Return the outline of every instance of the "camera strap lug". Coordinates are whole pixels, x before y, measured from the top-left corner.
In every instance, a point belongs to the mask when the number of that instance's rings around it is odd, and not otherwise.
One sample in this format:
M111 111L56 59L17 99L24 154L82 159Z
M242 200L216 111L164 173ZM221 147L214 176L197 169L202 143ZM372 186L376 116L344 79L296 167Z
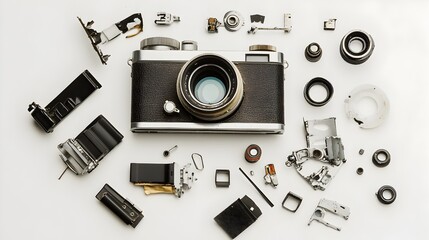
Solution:
M59 124L62 120L76 108L92 93L96 90L102 87L101 85L93 76L88 70L86 70L82 73L72 82L56 97L44 108L38 104L34 102L30 104L28 110L36 121L40 127L42 127L44 131L48 133L52 132L55 126Z
M123 136L104 116L100 115L92 122L74 139L69 139L63 143L59 144L58 148L61 153L60 156L66 165L66 168L59 178L60 180L66 170L70 169L74 173L77 175L81 175L89 173L95 169L103 158L117 145L122 141Z

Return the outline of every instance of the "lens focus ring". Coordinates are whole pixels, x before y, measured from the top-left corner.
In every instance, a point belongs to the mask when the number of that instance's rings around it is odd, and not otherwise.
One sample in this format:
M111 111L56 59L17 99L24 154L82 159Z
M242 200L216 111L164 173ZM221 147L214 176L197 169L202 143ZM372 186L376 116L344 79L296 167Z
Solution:
M353 30L345 35L341 41L340 46L340 53L343 59L349 63L357 65L357 64L361 64L368 60L372 53L375 46L374 42L371 36L367 33L363 31L359 30ZM355 41L359 41L362 46L362 50L357 51L352 50L350 44Z

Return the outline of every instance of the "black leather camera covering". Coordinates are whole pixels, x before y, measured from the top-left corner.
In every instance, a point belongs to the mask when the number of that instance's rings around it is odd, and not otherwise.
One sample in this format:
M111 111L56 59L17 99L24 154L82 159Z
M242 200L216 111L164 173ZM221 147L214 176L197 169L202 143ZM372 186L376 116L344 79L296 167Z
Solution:
M181 68L186 63L183 61L140 61L132 64L132 85L131 122L205 122L194 117L190 114L182 107L176 93L176 81ZM241 73L244 83L244 96L240 107L236 112L226 119L223 119L219 122L226 123L275 123L284 124L284 68L282 64L276 63L234 62ZM170 115L165 114L163 110L163 105L166 100L173 101L181 111L180 114Z

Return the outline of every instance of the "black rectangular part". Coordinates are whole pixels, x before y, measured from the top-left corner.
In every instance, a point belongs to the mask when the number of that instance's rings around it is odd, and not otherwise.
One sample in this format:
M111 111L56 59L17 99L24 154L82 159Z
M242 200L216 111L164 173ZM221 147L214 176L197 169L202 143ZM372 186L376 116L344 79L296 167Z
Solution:
M135 183L142 183L161 184L174 185L174 163L166 164L141 163L140 163L130 163L130 182Z
M88 70L86 70L82 73L73 81L56 97L43 109L38 105L34 103L30 104L29 111L33 111L31 114L36 121L47 133L52 132L55 126L60 122L87 98L92 93L97 89L101 88L101 85Z
M97 160L101 160L108 153L117 145L122 141L123 135L102 115L100 115L88 125L75 139L85 150L91 157Z
M137 226L144 216L142 213L143 212L134 206L134 205L124 198L106 183L96 196L97 199L99 200L113 212L127 224L135 228Z
M229 187L230 183L230 170L226 169L217 169L215 173L215 183L216 187ZM221 175L223 174L227 175L227 181L219 181L218 178L219 175Z
M242 198L237 200L215 217L214 219L227 234L233 239L255 222L262 213L258 206L246 195Z

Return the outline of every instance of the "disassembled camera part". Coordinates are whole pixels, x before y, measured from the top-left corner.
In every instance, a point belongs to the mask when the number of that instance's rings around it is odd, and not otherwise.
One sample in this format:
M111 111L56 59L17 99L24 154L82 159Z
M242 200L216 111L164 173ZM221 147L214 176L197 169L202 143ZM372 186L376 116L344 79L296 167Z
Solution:
M135 132L158 133L224 133L235 134L239 133L280 134L284 132L284 58L282 52L262 51L200 51L171 51L180 49L180 42L170 38L156 37L145 39L141 42L141 50L133 51L131 69L132 78L131 111L131 130ZM166 99L174 100L180 110L180 114L167 115L161 108ZM241 74L246 74L246 88ZM186 41L186 49L190 47L191 43Z
M137 35L143 31L143 21L142 17L140 13L137 13L130 16L119 22L114 24L101 32L98 32L92 28L94 21L90 21L85 25L83 21L78 16L78 19L85 31L88 37L89 38L94 49L97 53L100 59L103 64L107 64L108 59L111 55L104 55L99 47L99 44L103 44L112 40L119 36L121 33L125 33L133 29L137 29L137 33L127 36L126 38L132 37Z
M324 220L325 215L327 211L334 214L342 217L346 220L348 220L350 213L350 208L342 205L334 201L329 200L325 199L320 199L319 203L309 221L308 225L310 225L313 220L315 220L320 223L324 224L326 226L334 229L338 231L342 229L329 223Z
M265 166L265 174L264 179L266 184L271 184L274 188L277 187L278 183L278 179L277 178L275 169L274 164L269 164Z
M397 194L395 189L391 186L387 185L385 185L381 187L380 188L376 194L377 197L380 202L384 204L390 204L394 202L396 198ZM383 193L387 192L391 195L389 197L388 194L385 194Z
M240 167L239 169L242 173L254 187L264 199L270 206L271 207L275 206L274 205L268 198L256 185L248 176Z
M364 153L364 149L360 149L359 151L359 155L363 155Z
M257 22L262 23L263 25L265 18L265 16L258 14L253 14L255 15L250 15L250 18L252 23Z
M383 91L377 87L369 84L365 84L358 87L352 90L352 91L345 100L345 110L346 114L349 119L353 119L361 128L373 128L377 127L383 123L389 113L390 107L389 101L387 97ZM359 107L359 103L365 99L370 99L374 101L377 108L376 113L368 116L367 114L358 112Z
M215 183L216 187L229 187L230 183L230 171L226 169L217 169L215 173Z
M169 25L173 23L174 22L180 22L180 18L179 16L175 16L169 13L163 12L158 12L157 15L158 19L154 20L155 24L160 25Z
M262 213L258 206L246 195L242 198L237 200L215 217L214 219L221 228L233 239L255 222L262 214Z
M236 11L228 11L224 16L223 20L224 22L224 27L229 31L238 31L244 24L244 19L241 14Z
M321 190L323 191L335 176L341 167L346 161L344 154L344 147L342 143L341 138L337 136L335 118L328 118L328 119L304 121L305 129L307 134L306 138L307 144L307 148L292 152L292 155L288 156L288 159L285 165L289 167L293 165L298 173L316 190ZM321 162L323 164L320 169L313 172L313 168L307 169L311 164L307 165L308 161L306 160L313 160ZM307 175L310 171L311 174Z
M388 166L391 160L391 156L389 152L387 150L383 149L377 149L379 150L375 151L372 157L372 160L375 166L376 165L378 167L383 167Z
M194 166L196 169L201 171L204 170L204 163L202 155L198 153L192 153L191 156ZM200 164L197 164L197 162L200 162ZM196 159L199 159L199 161L197 160L196 162Z
M361 167L357 168L356 172L358 175L362 175L364 171L365 170Z
M92 93L96 90L102 87L101 85L93 76L88 70L86 70L82 73L72 82L56 97L44 108L43 108L38 104L34 102L29 105L28 110L41 128L48 133L52 132L56 125L57 125L69 114L76 108Z
M173 147L169 149L164 151L163 154L164 157L168 157L171 151L176 150L174 149L178 148L178 145L177 145L173 146Z
M191 163L186 164L184 167L180 168L177 163L163 164L141 163L131 163L130 168L130 182L134 183L137 186L143 186L145 194L166 193L171 193L180 198L185 190L191 189L193 183L197 180L194 176L195 175L191 168Z
M217 20L217 18L210 17L209 19L208 17L208 24L207 31L210 33L218 33L218 28L223 24Z
M331 30L331 31L335 30L336 26L336 20L338 19L329 19L326 21L324 21L324 30Z
M325 105L329 102L333 95L334 91L334 89L331 83L327 80L321 77L316 77L311 80L305 85L304 90L304 97L307 102L311 105L316 107L320 107ZM311 90L314 86L319 86L323 87L326 91L326 97L320 101L314 100L314 97L312 97L310 92Z
M252 169L250 172L251 177L252 176L254 176L254 171Z
M313 62L318 62L320 59L322 55L322 49L318 43L312 42L314 43L310 43L305 49L305 56L308 61Z
M121 219L127 224L135 228L144 217L141 210L139 209L132 203L128 200L124 198L106 183L96 196L96 198L100 201Z
M177 108L175 103L171 101L167 100L166 100L163 106L164 112L168 114L179 113L180 113L180 110Z
M367 61L371 55L375 46L374 42L371 36L367 33L363 31L359 30L353 30L345 35L341 41L340 46L340 53L343 59L347 62L351 64L361 64ZM355 49L354 47L358 47L360 49Z
M282 203L282 207L287 210L295 213L298 209L300 206L302 202L302 197L301 197L296 194L292 192L289 192L285 197ZM297 202L295 208L291 208L287 206L288 199L292 199Z
M77 175L81 175L89 173L95 169L103 158L117 145L122 141L123 136L103 115L99 115L96 119L91 122L75 139L69 139L65 142L58 145L58 149L61 153L60 156L66 165L67 166L58 179L62 179L61 178L68 168Z
M245 151L245 158L247 162L251 163L255 163L260 160L260 159L262 152L261 148L257 145L256 144L252 144L248 146Z
M262 30L280 30L285 32L286 33L290 32L292 30L291 19L291 14L287 13L288 14L284 14L284 27L273 27L269 28L267 27L263 27L251 26L251 28L252 29L248 30L249 35L250 33L255 34L257 31Z

